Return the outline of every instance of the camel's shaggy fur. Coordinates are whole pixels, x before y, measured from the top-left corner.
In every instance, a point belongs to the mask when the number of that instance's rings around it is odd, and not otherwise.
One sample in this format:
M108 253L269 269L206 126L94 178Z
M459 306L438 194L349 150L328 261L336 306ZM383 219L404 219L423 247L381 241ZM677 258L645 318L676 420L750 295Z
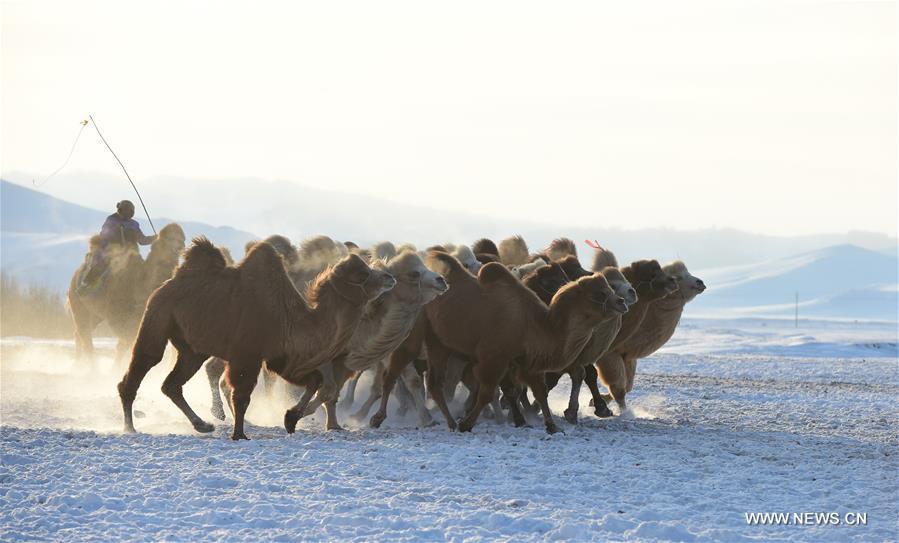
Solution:
M554 239L544 253L550 261L560 260L568 256L572 256L577 257L577 249L575 243L569 238L562 237L560 238Z
M499 250L496 244L491 240L487 238L481 238L474 242L471 247L472 251L477 255L482 254L489 254L499 257Z
M146 262L142 259L136 245L127 247L113 246L109 248L109 270L103 291L92 295L82 295L77 291L86 263L79 267L73 275L67 295L67 301L72 314L75 330L76 354L89 356L93 354L92 332L100 322L106 321L118 339L117 358L124 357L131 345L136 334L143 310L150 293L171 276L178 263L179 257L185 245L185 237L182 227L172 222L161 229L157 238L152 244Z
M500 264L487 264L475 278L451 255L435 251L428 262L433 269L444 270L451 289L426 307L425 337L428 351L428 389L452 430L457 425L448 409L443 393L443 381L448 357L453 353L469 357L473 362L472 372L478 383L477 401L458 426L461 431L471 430L484 406L493 401L496 388L503 382L504 394L515 396L503 380L507 373L531 387L543 411L547 432L554 433L557 428L548 407L543 373L565 368L574 360L588 339L594 326L626 310L625 301L614 295L606 280L600 276L585 277L562 288L547 306ZM516 424L524 424L521 414L513 404L513 414ZM389 380L395 369L392 364L385 381Z
M245 439L244 416L263 361L289 382L298 383L313 370L327 364L342 351L356 329L366 304L394 286L396 280L386 272L371 269L357 255L350 255L320 275L309 290L309 304L300 296L287 274L281 257L269 243L257 243L237 266L227 266L223 254L204 238L196 238L173 277L154 292L148 302L134 346L130 365L118 387L123 409L126 431L133 432L132 407L139 385L148 371L160 361L167 343L171 341L178 351L177 363L163 383L162 390L185 415L198 431L208 432L214 429L192 410L183 397L182 387L210 355L227 360L226 378L232 389L230 404L234 417L233 439Z
M527 263L531 261L530 254L526 243L521 236L515 236L502 240L499 245L499 253L500 261L505 265L509 267L519 266Z
M647 310L644 318L638 328L626 339L617 343L604 357L603 364L607 369L603 374L603 381L610 389L623 390L625 394L633 389L636 367L638 359L647 357L663 346L672 336L678 324L685 305L706 289L702 280L690 274L683 262L676 261L663 267L664 272L677 281L677 290L651 304ZM622 393L619 404L623 406L624 397Z

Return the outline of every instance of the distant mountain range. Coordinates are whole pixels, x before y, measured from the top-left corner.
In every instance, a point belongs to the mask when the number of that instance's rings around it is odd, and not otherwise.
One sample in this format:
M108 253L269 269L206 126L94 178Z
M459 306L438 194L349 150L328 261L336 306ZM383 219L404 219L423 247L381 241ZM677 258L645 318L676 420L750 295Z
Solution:
M798 295L800 317L822 317L854 319L872 319L897 321L899 308L899 261L895 255L872 251L852 245L839 245L759 264L695 271L709 286L709 290L689 305L691 314L766 316L790 317L794 315Z
M584 239L595 239L615 252L622 263L648 257L666 261L680 257L695 269L749 264L778 259L835 245L850 244L877 251L895 249L897 239L880 234L861 232L799 236L766 236L729 229L676 230L663 228L625 230L603 226L602 201L598 201L594 228L546 224L539 215L514 220L441 209L438 202L423 201L419 206L406 205L365 195L336 192L323 187L310 187L291 182L241 178L237 179L209 180L172 177L151 177L139 181L139 186L153 216L175 217L213 225L226 225L264 237L277 232L297 240L316 234L325 234L340 240L351 240L361 245L368 245L378 241L410 242L422 247L443 242L470 243L483 236L497 240L516 234L522 234L533 250L542 249L558 236L567 236L577 241L585 261L591 251L581 243ZM37 190L48 195L94 209L111 210L118 199L135 198L131 189L121 176L76 172L57 176ZM31 188L32 176L10 171L4 179ZM508 201L497 201L495 205L507 213L514 200L511 196Z
M680 257L710 288L687 308L690 315L792 316L795 292L799 292L801 316L897 320L897 272L896 239L865 233L776 238L729 230L678 231L658 229L636 231L567 229L526 222L518 225L444 211L410 207L374 199L300 187L290 183L262 183L254 189L251 182L229 182L226 188L202 184L209 196L199 197L195 189L178 191L176 180L149 184L145 198L168 216L213 219L220 224L255 225L259 230L244 230L201 222L178 220L189 237L204 234L216 243L228 247L236 258L242 256L245 242L275 233L284 233L296 241L316 233L325 233L339 240L352 240L362 245L384 239L410 241L420 246L446 241L468 242L485 235L496 239L520 233L537 250L558 236L595 239L615 251L622 263L650 256L665 262ZM46 285L62 293L87 250L87 239L98 230L118 199L131 197L127 191L95 194L100 182L86 183L81 200L101 202L108 211L101 211L57 198L18 184L1 181L0 192L0 267L27 283ZM592 251L581 244L580 256L588 267ZM139 208L137 217L146 232L150 229ZM158 228L171 220L163 218L153 218ZM157 205L175 199L178 205ZM170 197L187 192L191 197Z

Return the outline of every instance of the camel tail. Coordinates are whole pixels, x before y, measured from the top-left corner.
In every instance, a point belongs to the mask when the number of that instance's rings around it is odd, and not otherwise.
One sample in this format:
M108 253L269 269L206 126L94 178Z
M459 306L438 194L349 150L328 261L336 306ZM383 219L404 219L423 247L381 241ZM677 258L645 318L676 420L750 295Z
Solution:
M216 247L204 235L193 238L191 246L186 249L184 253L184 260L178 271L189 270L209 270L222 269L226 267L227 263L225 258L221 251Z
M607 267L619 267L617 260L613 252L602 247L597 247L594 256L592 270L596 272L600 271Z

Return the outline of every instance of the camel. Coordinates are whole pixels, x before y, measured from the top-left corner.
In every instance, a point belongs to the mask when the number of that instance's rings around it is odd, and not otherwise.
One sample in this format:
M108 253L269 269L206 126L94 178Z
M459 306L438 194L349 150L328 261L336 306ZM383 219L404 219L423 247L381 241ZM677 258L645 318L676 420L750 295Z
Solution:
M146 262L142 259L136 245L111 246L107 249L109 265L104 285L99 291L91 294L78 293L79 283L88 263L87 261L75 271L70 283L67 298L75 328L76 353L80 356L93 354L93 331L100 322L106 321L118 339L117 350L117 359L123 358L133 342L147 298L160 285L172 275L185 244L185 236L182 228L177 223L170 223L161 229L157 238L152 244ZM93 250L100 250L98 246Z
M620 330L602 356L594 360L600 380L608 387L612 396L621 408L625 409L626 379L621 378L622 373L626 374L620 358L610 356L614 352L639 330L651 307L658 301L678 289L676 278L665 272L656 260L639 260L619 270L634 288L639 299L622 319ZM607 255L596 258L595 266L614 258Z
M627 338L615 344L600 360L600 375L610 391L615 390L612 395L621 408L625 408L625 394L630 392L633 387L637 361L654 353L671 338L678 324L685 305L705 290L706 286L702 280L690 274L683 262L676 261L661 268L665 273L674 278L678 286L676 290L651 304L638 328Z
M522 265L532 261L526 242L521 236L515 236L505 239L500 242L498 250L498 255L502 264L511 267Z
M426 307L425 340L428 352L428 390L443 414L450 430L471 431L484 407L493 400L496 387L501 386L505 395L515 397L509 385L514 378L531 387L542 409L546 432L555 434L558 430L548 406L543 373L567 368L580 352L597 324L627 310L624 300L614 294L602 275L584 277L563 287L547 306L503 266L493 263L484 265L476 278L448 253L435 252L430 255L429 266L445 275L451 289ZM459 423L452 418L443 395L443 383L447 358L453 353L469 357L473 362L472 372L478 383L476 402ZM395 366L393 357L384 381L382 405L402 366ZM516 426L525 423L513 401L511 406Z
M443 277L427 268L416 253L404 252L387 262L376 260L371 265L373 269L383 270L397 279L395 287L367 305L359 325L346 346L346 351L334 360L335 374L341 373L343 378L336 383L339 387L352 372L360 372L370 368L375 368L401 344L409 334L422 307L446 291L448 287ZM293 433L297 422L301 416L313 412L322 402L318 399L307 407L302 401L290 409L285 419L288 433ZM328 417L326 429L341 429L336 417L336 410L333 405L326 410ZM416 403L422 425L428 425L431 417L422 403Z
M184 260L173 276L150 296L133 349L130 365L118 387L127 432L134 432L132 409L137 390L148 371L160 361L167 343L171 341L179 353L175 365L163 383L162 390L185 415L198 432L210 432L215 428L201 419L190 407L183 396L182 387L211 355L227 360L226 380L232 389L229 405L234 417L232 440L248 439L244 431L244 417L263 362L287 381L300 384L307 375L325 366L345 349L361 318L366 304L392 288L397 281L387 272L372 269L357 255L349 255L319 275L310 288L308 302L301 296L288 276L281 257L269 243L257 243L239 264L227 267L223 254L204 237L197 237L185 253ZM321 389L336 389L332 382Z

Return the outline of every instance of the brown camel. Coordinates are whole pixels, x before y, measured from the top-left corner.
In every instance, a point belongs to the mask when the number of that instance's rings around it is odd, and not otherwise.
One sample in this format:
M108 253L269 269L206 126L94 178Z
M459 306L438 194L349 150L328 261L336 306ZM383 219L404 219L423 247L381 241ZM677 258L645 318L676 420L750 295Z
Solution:
M562 237L553 240L543 254L551 261L560 260L568 256L578 257L577 253L576 244L569 238Z
M706 287L702 280L690 274L683 262L676 261L663 267L664 272L676 280L678 286L677 290L652 303L640 325L628 338L616 343L602 358L600 365L602 380L610 389L618 391L619 396L612 395L623 409L624 407L624 394L630 392L633 387L636 367L638 359L647 357L663 346L672 336L678 324L685 305L704 291Z
M334 360L337 387L341 387L347 378L353 373L376 367L401 344L409 334L422 307L446 291L448 287L443 277L427 268L416 253L404 252L387 262L376 260L371 265L373 269L383 270L397 279L396 286L367 305L359 325L346 346L346 351ZM315 401L306 408L302 401L290 409L285 418L285 425L288 432L293 433L297 422L304 414L313 412L322 402L317 396ZM340 429L336 416L335 406L326 404L327 429ZM423 425L428 424L430 416L424 406L416 404Z
M483 254L487 254L499 257L499 249L493 241L487 238L482 238L475 241L471 246L472 251L477 255Z
M87 262L76 270L70 283L67 298L75 327L76 354L89 356L93 354L92 334L97 325L105 320L118 339L117 358L122 358L130 347L135 337L143 310L150 293L172 275L185 244L185 234L179 224L171 223L161 229L157 238L152 244L146 262L141 257L136 243L123 246L114 245L107 248L109 262L107 276L100 291L88 294L78 293L78 287Z
M627 310L624 300L614 294L605 279L599 275L584 277L563 287L548 306L501 265L493 263L485 265L475 279L453 256L436 251L431 255L430 266L445 275L451 287L448 293L426 306L425 340L428 352L428 389L452 430L457 427L442 395L447 358L453 353L468 357L473 361L472 372L478 383L476 403L458 425L460 431L470 431L484 407L493 400L496 388L502 384L504 394L514 398L514 392L507 387L514 378L531 387L542 409L547 432L554 433L557 428L548 406L543 373L567 368L580 352L597 324ZM384 391L389 391L401 367L394 367L393 360L385 377ZM516 425L524 422L513 401L512 407Z
M624 344L641 326L652 305L677 289L676 279L665 272L656 260L639 260L619 270L636 291L638 299L622 319L620 330L602 356L595 360L600 380L609 387L612 396L621 408L625 407L626 379L622 382L621 375L624 369L617 359L611 356L618 346Z
M386 272L371 269L359 256L350 255L318 276L310 289L308 303L299 294L287 274L282 259L269 243L257 243L237 266L229 267L220 251L203 237L195 239L173 277L156 290L149 299L134 346L130 365L118 387L123 409L126 431L133 432L132 407L139 385L148 371L159 362L169 340L179 352L176 364L163 383L162 390L185 415L197 431L208 432L214 429L192 410L183 397L182 387L210 355L227 360L226 379L232 390L229 403L234 415L233 439L247 439L244 430L244 416L263 362L289 382L299 383L315 369L325 366L343 350L356 328L366 304L394 286L396 280Z

